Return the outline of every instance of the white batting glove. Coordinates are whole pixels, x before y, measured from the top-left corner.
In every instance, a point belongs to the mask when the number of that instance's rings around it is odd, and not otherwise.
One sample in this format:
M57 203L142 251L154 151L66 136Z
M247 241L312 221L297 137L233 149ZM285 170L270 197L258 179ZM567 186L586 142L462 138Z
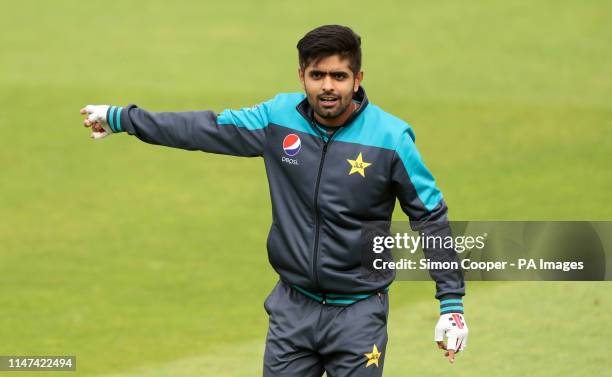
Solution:
M101 139L114 133L108 124L106 117L109 107L108 105L88 105L84 108L79 113L88 115L87 119L83 122L86 127L92 127L91 137L95 140Z
M468 335L468 328L463 314L459 313L449 313L447 314L441 314L435 328L435 334L434 341L439 342L443 342L445 335L447 338L446 349L457 352L462 350L466 347Z

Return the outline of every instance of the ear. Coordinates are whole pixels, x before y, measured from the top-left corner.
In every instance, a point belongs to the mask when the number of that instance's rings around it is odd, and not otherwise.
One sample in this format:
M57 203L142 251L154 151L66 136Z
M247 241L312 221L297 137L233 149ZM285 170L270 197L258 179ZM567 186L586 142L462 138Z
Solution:
M298 73L299 79L301 83L303 89L305 90L305 76L304 78L305 72L300 68L298 68Z
M355 75L354 86L354 92L357 92L360 85L362 81L364 76L364 72L362 71L361 71Z

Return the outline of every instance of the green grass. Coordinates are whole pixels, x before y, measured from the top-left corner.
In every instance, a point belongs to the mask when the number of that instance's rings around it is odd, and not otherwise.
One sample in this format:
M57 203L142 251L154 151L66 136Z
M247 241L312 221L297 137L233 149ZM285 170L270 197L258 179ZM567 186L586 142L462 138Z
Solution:
M295 45L306 30L324 23L351 24L363 37L365 82L371 101L410 122L417 133L417 144L442 189L454 219L568 219L607 220L611 218L612 113L608 14L612 6L601 1L427 2L361 4L350 2L287 2L31 1L6 4L0 14L0 159L3 163L0 188L0 354L77 354L79 376L118 375L198 375L237 376L259 374L267 322L262 303L276 278L266 259L265 240L270 220L270 207L263 165L259 159L241 159L149 146L123 134L92 143L77 111L87 103L136 104L151 110L215 109L248 106L272 97L276 92L299 91ZM451 373L461 375L606 375L608 329L600 324L610 320L609 283L469 283L466 302L471 344ZM386 376L438 374L451 371L430 344L437 309L432 298L434 284L398 282L394 285Z
M610 357L607 344L612 331L592 326L594 322L603 323L612 319L610 301L606 300L599 284L593 283L555 284L557 283L510 283L480 291L466 301L476 309L471 316L470 334L466 351L457 355L456 363L451 366L434 344L431 324L437 320L433 304L428 299L397 308L391 301L392 313L389 329L390 338L385 358L385 375L396 376L415 374L426 377L450 374L458 376L519 375L549 376L554 375L591 376L603 376L605 367ZM261 360L264 342L260 339L226 345L210 344L206 351L197 356L178 359L165 364L147 365L126 371L104 375L104 377L146 377L211 375L234 376L261 375ZM572 297L573 305L566 307L568 296ZM241 368L230 367L239 359Z

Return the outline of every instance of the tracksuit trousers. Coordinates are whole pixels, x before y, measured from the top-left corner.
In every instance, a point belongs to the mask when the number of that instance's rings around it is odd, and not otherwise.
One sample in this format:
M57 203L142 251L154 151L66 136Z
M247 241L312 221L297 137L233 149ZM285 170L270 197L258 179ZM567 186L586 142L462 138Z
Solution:
M264 377L321 377L325 371L328 377L373 377L382 375L387 341L388 296L386 292L375 293L348 305L342 304L343 300L328 299L324 295L322 300L314 299L298 287L293 287L281 280L276 285L265 301L264 306L269 318L269 326L266 343L263 372Z

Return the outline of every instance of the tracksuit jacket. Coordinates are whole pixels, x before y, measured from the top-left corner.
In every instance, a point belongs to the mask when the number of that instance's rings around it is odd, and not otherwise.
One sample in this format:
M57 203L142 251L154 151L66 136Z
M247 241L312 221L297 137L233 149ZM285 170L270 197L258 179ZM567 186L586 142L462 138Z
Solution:
M379 274L373 273L362 267L362 230L370 223L390 223L397 198L413 229L430 235L450 235L446 205L432 175L424 164L415 145L415 135L408 124L369 102L362 87L352 97L359 106L345 124L330 136L317 125L311 108L303 93L281 94L254 107L237 110L225 110L219 114L212 111L166 112L149 112L134 105L109 108L107 115L109 126L116 132L124 131L147 143L191 150L238 156L263 157L270 189L273 219L267 240L268 259L282 280L323 303L348 303L386 289L395 277L395 273ZM452 306L455 312L462 312L461 297L465 294L462 270L429 270L430 275L436 283L436 298L442 300L442 306ZM433 260L457 260L455 250L425 249L425 255ZM430 228L419 224L437 224Z

